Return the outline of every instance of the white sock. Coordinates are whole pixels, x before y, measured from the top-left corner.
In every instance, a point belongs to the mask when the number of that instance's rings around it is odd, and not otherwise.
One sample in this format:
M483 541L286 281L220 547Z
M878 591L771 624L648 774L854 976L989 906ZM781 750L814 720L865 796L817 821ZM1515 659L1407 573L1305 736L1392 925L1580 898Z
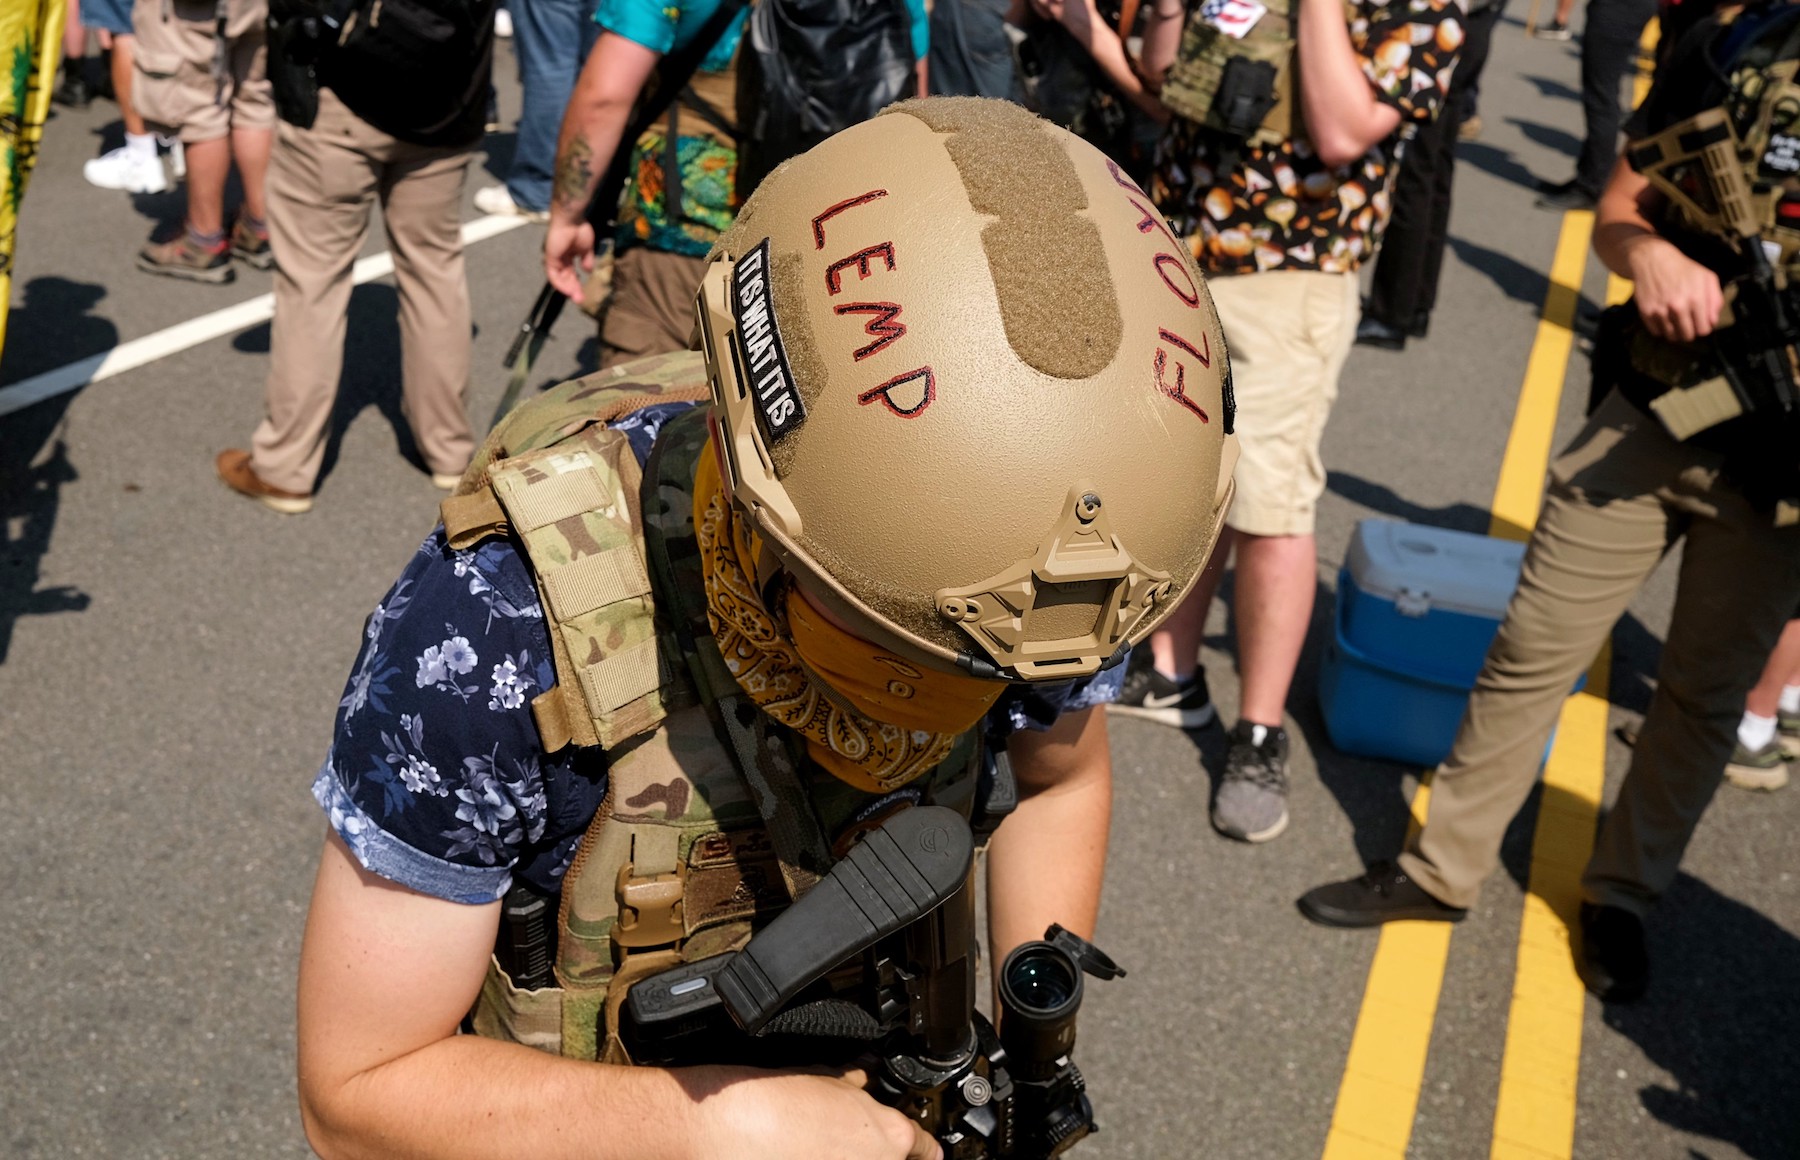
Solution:
M1761 716L1745 711L1737 731L1738 742L1748 752L1754 752L1768 745L1775 735L1777 723L1776 718Z
M1780 711L1790 714L1800 714L1800 685L1786 685L1781 691L1778 702Z
M156 137L153 133L137 134L125 133L125 140L126 147L135 160L155 160L157 153Z

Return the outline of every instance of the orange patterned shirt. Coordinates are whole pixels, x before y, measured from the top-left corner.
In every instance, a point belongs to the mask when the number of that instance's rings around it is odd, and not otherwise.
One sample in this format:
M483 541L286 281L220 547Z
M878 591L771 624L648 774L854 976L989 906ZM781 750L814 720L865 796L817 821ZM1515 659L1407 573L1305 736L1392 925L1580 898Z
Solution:
M1351 272L1370 257L1391 212L1390 189L1404 143L1415 125L1434 118L1447 90L1463 39L1463 0L1398 0L1391 4L1353 0L1347 5L1352 43L1378 99L1401 112L1402 129L1375 145L1354 163L1334 168L1323 164L1303 138L1263 147L1244 145L1234 159L1221 149L1220 138L1187 119L1175 117L1158 144L1151 193L1159 209L1188 240L1198 265L1209 275L1250 273L1276 269Z

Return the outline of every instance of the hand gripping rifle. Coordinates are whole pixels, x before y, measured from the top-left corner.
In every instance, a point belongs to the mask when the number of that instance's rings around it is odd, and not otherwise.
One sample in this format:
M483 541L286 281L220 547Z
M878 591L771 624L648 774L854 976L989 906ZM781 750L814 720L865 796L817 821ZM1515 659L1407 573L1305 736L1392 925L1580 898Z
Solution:
M1719 324L1731 332L1712 344L1712 365L1695 365L1672 348L1640 335L1632 358L1639 368L1675 387L1650 404L1678 440L1750 411L1772 418L1791 416L1800 402L1800 364L1796 364L1797 318L1784 270L1778 272L1765 245L1758 196L1747 172L1743 149L1726 109L1714 107L1628 147L1629 163L1673 203L1696 229L1728 239L1747 264L1748 272L1727 286L1727 309Z
M626 183L631 159L640 136L664 114L748 0L724 0L689 43L664 57L652 81L638 102L634 115L619 140L612 158L585 211L585 219L594 227L597 258L610 246L620 198ZM536 358L567 301L567 297L546 281L508 348L502 364L510 371L508 382L490 423L490 429L516 404Z
M1093 945L1058 926L1010 953L999 971L1000 1032L975 1009L977 950L973 888L973 835L960 815L946 807L920 806L902 810L864 838L810 891L750 939L742 950L674 968L632 984L621 1011L621 1035L635 1062L669 1066L730 1062L775 1066L821 1063L822 1057L876 1054L870 1093L914 1119L941 1144L946 1160L1049 1160L1097 1128L1081 1074L1070 1058L1085 973L1106 980L1126 973Z

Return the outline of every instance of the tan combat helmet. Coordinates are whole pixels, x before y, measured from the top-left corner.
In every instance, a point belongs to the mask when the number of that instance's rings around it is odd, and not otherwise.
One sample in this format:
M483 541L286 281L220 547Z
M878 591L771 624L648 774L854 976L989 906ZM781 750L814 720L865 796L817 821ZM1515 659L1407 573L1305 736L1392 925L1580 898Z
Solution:
M1229 497L1234 450L1227 355L1209 294L1185 249L1134 183L1092 146L1009 103L963 97L903 102L788 162L768 177L715 248L697 306L733 501L764 538L759 583L784 570L858 634L919 663L1014 679L1049 680L1090 674L1150 632L1188 592L1208 558Z

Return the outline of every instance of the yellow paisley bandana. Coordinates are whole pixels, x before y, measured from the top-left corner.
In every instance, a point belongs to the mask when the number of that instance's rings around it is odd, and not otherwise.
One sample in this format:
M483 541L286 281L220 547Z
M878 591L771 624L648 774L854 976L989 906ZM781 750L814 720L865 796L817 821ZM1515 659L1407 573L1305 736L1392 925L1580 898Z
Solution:
M784 636L765 606L752 576L759 545L730 507L710 439L699 460L694 483L694 519L706 590L709 622L729 670L746 695L779 723L803 736L811 758L839 779L868 792L888 792L911 781L945 760L958 736L978 722L1002 691L1002 684L915 665L832 625L791 589L784 605L790 635Z

